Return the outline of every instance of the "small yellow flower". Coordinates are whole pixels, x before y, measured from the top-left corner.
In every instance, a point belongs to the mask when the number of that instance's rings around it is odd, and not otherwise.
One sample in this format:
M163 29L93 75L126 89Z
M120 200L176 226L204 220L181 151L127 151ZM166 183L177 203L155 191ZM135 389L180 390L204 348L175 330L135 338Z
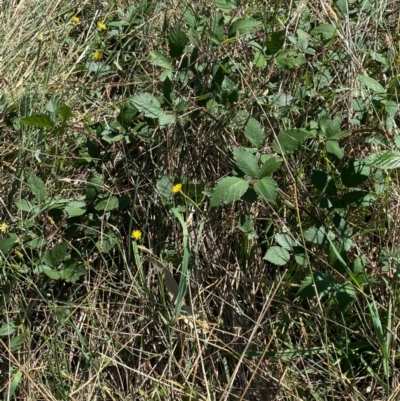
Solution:
M182 187L182 183L178 183L172 187L172 192L175 194L181 192Z
M103 55L104 54L100 51L95 51L93 55L93 57L97 60L98 60L102 59Z
M97 23L97 25L98 29L103 30L107 30L107 28L106 24L100 21Z
M142 237L142 233L141 231L136 229L132 232L131 237L135 240L140 240Z
M0 224L0 232L2 233L6 233L8 231L9 227L7 223L4 222Z
M71 22L73 22L75 24L79 24L80 22L80 18L76 16L72 16L74 17L71 17Z

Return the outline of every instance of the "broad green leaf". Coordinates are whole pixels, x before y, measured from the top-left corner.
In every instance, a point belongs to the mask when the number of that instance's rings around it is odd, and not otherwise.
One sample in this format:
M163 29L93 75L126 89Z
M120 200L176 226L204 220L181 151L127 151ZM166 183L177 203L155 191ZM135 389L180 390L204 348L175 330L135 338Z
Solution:
M329 230L327 231L324 226L318 227L314 226L307 229L304 233L304 238L308 241L317 244L323 244L326 240L328 236L332 241L335 237L335 236L333 232Z
M309 138L313 136L311 133L301 130L290 130L280 134L279 134L272 144L272 147L275 152L280 153L287 154L292 153L298 149L301 145L303 143Z
M280 30L282 31L277 31L271 34L270 38L267 40L266 45L267 48L266 53L268 55L274 55L283 47L285 40L285 30Z
M335 140L328 140L326 143L326 148L327 152L334 155L340 160L344 157L344 150L340 148L340 147L339 143Z
M275 203L276 202L277 192L277 184L275 180L269 177L264 177L255 183L254 186L255 191L265 200L271 203Z
M236 165L240 170L246 174L251 177L258 177L259 175L258 157L254 155L247 150L242 148L234 148L233 153L233 157L235 161Z
M87 209L86 208L86 203L82 201L72 201L66 206L64 210L68 215L69 217L73 217L80 216L86 213Z
M267 61L262 50L258 49L257 49L254 54L253 63L254 66L260 68L265 68L266 64L267 66Z
M233 22L228 32L228 37L234 37L238 32L240 35L244 35L250 33L257 27L260 25L260 21L254 20L249 18L245 18L243 19L239 19Z
M133 119L138 112L138 111L131 102L124 102L121 107L119 115L117 116L117 120L124 128L128 128L132 126L133 124Z
M31 201L24 199L17 199L15 202L17 208L23 211L30 212L34 209L36 205L34 205Z
M74 116L71 109L66 105L64 105L59 108L58 107L57 113L61 116L63 124L64 123L65 123L71 118Z
M150 63L157 66L161 67L167 70L173 70L173 67L171 62L168 58L163 52L159 51L151 51L150 54Z
M299 246L299 242L298 244L289 234L281 233L275 235L275 241L282 247L289 251L293 251L294 249L294 247Z
M10 384L7 395L7 400L9 400L13 399L13 397L22 379L23 375L22 371L20 370L18 370L15 372Z
M44 237L39 237L25 243L26 246L31 249L39 249L43 247L43 246L47 244L47 242Z
M315 36L321 34L324 38L328 40L332 38L334 35L336 31L336 27L331 24L322 24L318 26L311 31L311 34Z
M400 167L400 154L392 151L382 151L373 154L362 160L369 165L386 170L398 168Z
M12 237L8 237L6 238L0 239L0 253L2 253L5 255L7 255L9 253L16 241L16 238Z
M95 200L100 193L101 193L103 185L103 181L98 177L93 177L88 183L86 190L86 200L91 201Z
M62 263L67 253L68 247L68 243L64 241L59 244L55 245L50 251L46 252L43 259L44 261L48 266L56 268L57 267Z
M160 127L167 126L174 122L176 118L174 114L168 114L162 113L158 116L159 118L159 125Z
M290 257L290 256L288 252L285 248L278 246L273 246L268 249L268 250L263 258L263 259L267 260L272 263L279 266L284 266L289 261Z
M10 342L10 347L11 351L17 351L19 350L26 339L29 338L29 334L25 331L24 332L12 338Z
M12 334L17 330L13 321L10 321L5 323L0 327L0 336L8 336Z
M28 126L36 127L49 128L53 128L54 124L50 118L50 117L44 114L40 114L38 115L34 115L21 119L21 124Z
M145 92L140 94L136 95L130 97L130 100L134 107L146 117L155 119L159 117L163 112L159 102L152 94Z
M156 186L157 189L160 195L161 195L168 199L172 198L173 195L171 189L173 185L172 181L167 176L163 176L162 178L157 181Z
M342 199L347 205L361 207L369 207L376 203L376 199L375 198L370 192L366 191L360 191L355 191L349 192L343 195Z
M86 270L84 266L82 264L78 263L73 263L73 264L60 271L60 278L66 281L67 282L75 282L82 276L86 274Z
M238 227L241 231L246 233L252 231L254 228L254 222L249 215L242 214L239 216L238 223Z
M40 178L33 174L31 174L28 179L27 184L31 192L35 195L38 202L43 202L46 198L46 193L45 186L43 182Z
M118 198L114 196L111 197L106 199L104 199L99 201L95 206L95 210L99 211L103 210L106 211L110 211L115 209L118 208L119 204Z
M331 275L319 272L315 272L312 276L308 276L303 280L299 289L296 295L306 298L313 298L317 295L322 298L327 295L335 289L335 281ZM313 286L315 281L315 287Z
M262 178L266 177L271 175L278 169L282 162L282 159L280 159L273 157L271 157L265 161L260 170L259 177Z
M238 5L238 1L236 0L216 0L216 7L221 10L226 12L230 12L235 9L236 9Z
M180 26L175 26L168 35L169 52L171 57L174 58L180 58L182 55L187 41L187 37L186 33L181 30Z
M253 118L250 118L246 124L244 134L249 141L255 146L258 148L261 148L263 144L264 135L263 130L261 125L258 121Z
M370 89L374 92L380 94L384 94L386 91L382 85L377 81L373 78L366 76L362 75L358 75L357 77L361 83L363 83L366 87Z
M227 204L239 200L241 196L245 193L248 187L248 183L244 180L240 178L236 177L225 177L218 181L216 185L213 190L210 201L210 206L214 207L218 206L221 202Z
M37 270L37 272L39 272L43 273L50 278L54 280L56 280L60 279L61 275L59 271L54 270L50 267L46 265L40 265Z
M45 107L48 112L55 114L60 106L61 105L54 100L52 98L46 105Z
M112 250L117 243L118 243L118 239L114 233L112 232L108 232L110 233L104 233L102 237L98 242L97 240L96 246L101 253L107 253Z
M317 170L313 170L311 174L311 181L315 188L329 196L333 196L337 194L337 189L335 183L329 175L325 172Z
M370 168L365 162L361 160L352 159L342 168L341 175L341 179L343 184L347 187L356 187L368 179L370 175Z
M306 63L307 61L304 55L292 49L287 49L289 50L285 50L281 51L276 55L275 60L276 65L280 68L285 69L289 69L296 68Z
M356 290L354 286L348 281L346 281L346 282L340 285L337 289L335 293L335 297L339 305L340 310L344 310L356 297Z

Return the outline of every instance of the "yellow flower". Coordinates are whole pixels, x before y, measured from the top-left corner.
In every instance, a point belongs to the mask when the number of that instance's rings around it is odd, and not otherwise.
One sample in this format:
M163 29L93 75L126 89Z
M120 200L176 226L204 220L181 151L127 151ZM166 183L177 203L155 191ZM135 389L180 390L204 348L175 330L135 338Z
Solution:
M0 232L2 233L6 233L8 231L9 227L7 224L7 223L4 222L0 224Z
M76 16L72 16L74 17L71 17L71 22L73 22L75 24L79 24L80 22L80 18Z
M96 60L100 60L103 56L103 53L99 51L95 51L93 55L93 56Z
M182 187L182 183L178 183L172 187L172 191L174 194L177 193L181 192Z
M100 21L97 23L97 25L98 29L103 30L107 30L107 28L106 24Z
M142 237L142 233L141 231L136 229L132 232L131 237L135 240L140 240Z

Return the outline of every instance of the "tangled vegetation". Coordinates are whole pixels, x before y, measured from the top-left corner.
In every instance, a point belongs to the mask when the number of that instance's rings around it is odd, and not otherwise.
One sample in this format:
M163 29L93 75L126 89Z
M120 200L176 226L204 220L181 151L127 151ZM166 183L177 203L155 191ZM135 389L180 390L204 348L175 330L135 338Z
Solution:
M0 11L0 302L0 400L358 400L397 400L400 395L398 341L400 291L398 287L400 255L397 221L399 203L400 131L399 99L400 81L400 10L396 0L270 1L219 0L192 2L184 0L97 1L5 0Z

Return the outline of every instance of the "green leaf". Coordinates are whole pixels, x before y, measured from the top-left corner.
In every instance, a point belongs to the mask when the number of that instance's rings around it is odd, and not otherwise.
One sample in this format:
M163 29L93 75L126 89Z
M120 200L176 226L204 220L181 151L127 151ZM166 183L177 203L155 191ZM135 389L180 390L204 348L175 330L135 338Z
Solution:
M0 336L8 336L12 334L17 330L13 321L10 321L5 323L0 327Z
M370 89L374 92L378 94L384 94L386 91L382 85L377 81L373 78L366 76L362 75L358 75L357 77L361 83L363 83L366 87Z
M86 208L86 203L82 201L72 201L66 206L64 210L68 215L69 217L73 217L80 216L86 213L87 209Z
M280 153L287 154L292 153L298 149L301 145L303 143L309 138L313 136L311 133L301 130L290 130L280 134L279 134L272 144L272 147L275 152Z
M45 107L47 111L49 111L51 113L56 114L57 111L60 106L55 100L51 99L46 105Z
M326 173L322 171L317 170L313 170L311 176L311 181L315 188L329 196L333 196L337 194L337 189L335 183L330 176Z
M159 125L160 127L167 126L174 122L176 118L174 114L168 114L162 113L158 116L159 118Z
M96 246L101 253L107 253L111 251L118 242L118 238L116 237L115 233L111 232L107 233L104 233L102 237L98 242L97 240Z
M43 258L44 261L48 266L56 268L57 267L62 263L67 253L68 247L69 246L67 242L62 242L62 243L55 245L51 250L51 251L46 252Z
M336 244L330 241L329 246L329 261L332 267L338 272L342 274L346 273L347 269L346 268L349 264L349 262L346 251L345 251L344 247L339 244Z
M382 151L373 154L362 160L369 165L386 170L398 168L400 167L400 154L392 151Z
M344 282L346 283L341 284L338 288L335 293L335 297L339 305L340 310L344 310L356 297L356 291L354 286L348 281Z
M304 55L300 53L299 53L292 49L287 49L289 50L285 50L281 51L276 55L275 62L278 67L284 69L289 69L296 68L306 63L307 61Z
M267 64L267 61L262 50L258 49L255 52L254 56L253 61L254 66L260 68L265 68Z
M225 177L218 181L216 185L213 190L210 201L210 207L216 207L222 202L226 204L239 200L241 196L245 193L248 187L248 183L244 180L240 178L236 177Z
M326 143L326 149L328 153L332 154L338 158L340 161L344 156L344 152L342 148L341 150L339 143L335 140L328 140Z
M64 123L65 123L71 118L74 116L71 109L66 105L64 105L57 109L57 113L61 116L63 124Z
M103 185L103 181L99 178L97 177L93 177L88 183L86 190L86 200L91 201L95 200L100 193L101 193Z
M0 239L0 252L6 255L9 253L16 241L16 238L14 237L6 237L8 238Z
M186 33L181 30L180 26L175 26L168 35L169 52L171 57L174 58L180 58L182 55L187 41L187 37Z
M75 282L82 276L86 274L86 270L84 266L82 264L78 263L73 263L64 269L60 271L60 278L66 281L67 282Z
M266 177L271 175L278 169L282 162L282 159L278 159L274 157L271 157L265 161L260 170L259 177L262 178Z
M365 162L361 160L352 159L342 168L341 175L341 179L343 184L347 187L355 187L359 185L368 179L370 175L370 168Z
M285 30L280 30L282 31L277 31L271 34L270 38L267 40L266 45L267 49L266 54L269 55L274 55L283 47L285 40Z
M29 334L26 332L24 332L12 338L10 342L10 348L12 352L17 351L19 350L26 339L29 338Z
M173 70L173 67L171 62L168 58L163 52L159 51L151 51L150 54L150 63L157 66L161 67L167 70Z
M250 216L244 214L240 214L238 221L238 228L243 232L247 233L253 230L254 228L254 222L251 218Z
M40 178L33 174L31 174L28 179L27 184L30 190L36 197L38 202L43 202L46 198L46 192L45 187L43 182Z
M275 235L275 241L282 247L289 251L293 251L295 249L293 248L300 245L288 234L281 233Z
M250 118L246 124L244 134L249 141L255 146L258 148L261 148L263 144L264 135L263 130L261 125L258 121L253 118Z
M62 274L58 271L54 270L50 267L46 265L40 265L36 270L36 272L40 272L45 274L47 276L53 280L57 280L60 279L61 275Z
M271 203L275 203L276 202L277 192L277 184L275 180L269 177L264 177L254 184L254 188L257 193L265 200Z
M8 391L7 396L7 400L9 400L13 399L13 396L21 381L23 376L23 374L21 370L17 370L14 375L11 381Z
M317 295L322 298L327 295L334 290L335 286L335 281L331 275L319 272L315 272L312 276L308 276L303 280L299 289L296 295L306 298L313 298ZM313 286L315 281L315 287Z
M331 24L322 24L318 26L311 31L311 34L315 36L321 34L324 38L328 40L332 38L334 35L336 31L336 27Z
M314 226L307 229L304 233L304 237L306 240L315 244L323 244L326 240L328 236L332 241L335 237L335 236L333 232L329 230L327 231L324 226L318 227Z
M105 211L110 211L115 209L118 208L119 202L117 197L113 196L112 197L105 199L99 201L95 206L95 210L100 211L104 210Z
M168 199L172 198L173 195L171 189L173 185L172 181L166 176L164 176L156 182L156 187L160 195L163 196Z
M44 114L40 114L38 115L34 115L21 119L21 124L28 126L36 127L49 128L53 128L54 124L50 118L50 117Z
M35 206L31 201L24 199L17 199L15 202L17 208L23 211L30 212L35 208Z
M261 24L260 23L259 21L248 18L243 18L245 19L239 19L233 22L228 32L228 37L234 37L238 32L240 35L244 35L250 33L257 27Z
M236 165L240 170L246 174L251 177L258 177L259 173L258 158L247 150L242 148L234 148L233 153L233 157L235 161Z
M47 242L44 237L39 237L25 243L26 246L31 249L39 249L43 247L43 246L47 244Z
M348 205L360 207L369 207L376 203L376 199L375 198L370 192L366 191L360 191L355 191L349 192L343 195L342 198L343 202L344 202Z
M134 107L146 117L155 119L159 117L163 112L159 102L152 94L145 92L138 95L130 96L130 100Z
M288 252L285 248L278 246L273 246L268 249L268 250L263 258L263 259L267 260L272 263L279 266L284 266L289 261L290 257L290 256Z
M238 2L235 0L216 0L216 7L221 10L226 12L230 12L238 7Z
M132 126L133 124L133 119L138 112L138 111L131 102L124 102L121 107L119 115L117 116L117 120L124 128L128 128Z

